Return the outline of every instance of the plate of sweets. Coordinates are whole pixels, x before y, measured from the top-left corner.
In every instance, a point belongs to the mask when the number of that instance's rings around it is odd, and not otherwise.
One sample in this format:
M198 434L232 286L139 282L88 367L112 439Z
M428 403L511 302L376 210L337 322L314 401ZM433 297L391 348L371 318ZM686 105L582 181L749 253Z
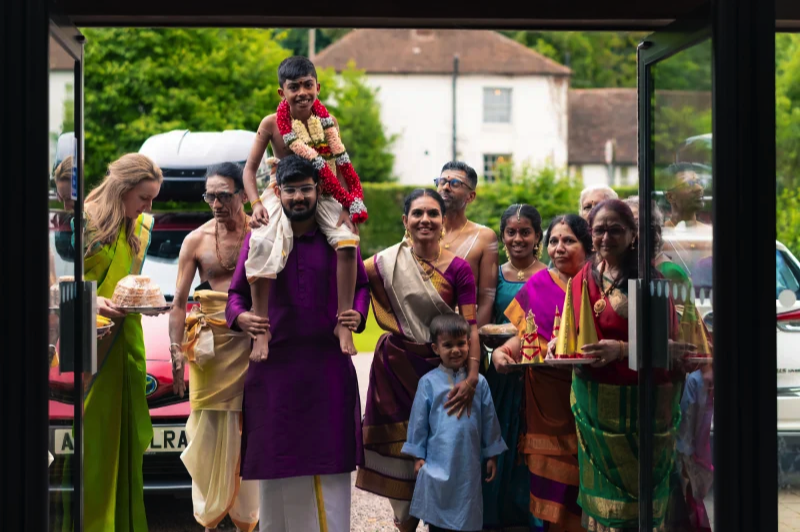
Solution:
M113 329L114 323L110 319L105 317L98 314L96 317L96 326L97 338L99 339L104 337L111 332L112 327Z
M117 284L112 297L112 303L122 311L128 313L137 313L150 316L162 314L170 310L171 306L167 303L161 288L148 277L140 275L128 275Z
M517 334L517 329L513 324L507 323L509 324L489 324L485 325L479 329L479 335L481 343L488 349L495 349L503 345Z
M544 363L550 365L577 365L590 364L597 361L597 357L585 355L580 346L595 344L599 342L594 320L592 315L594 311L590 305L588 290L588 285L584 279L578 327L576 326L572 300L572 278L567 283L566 294L563 313L557 328L555 355L548 354L544 359Z

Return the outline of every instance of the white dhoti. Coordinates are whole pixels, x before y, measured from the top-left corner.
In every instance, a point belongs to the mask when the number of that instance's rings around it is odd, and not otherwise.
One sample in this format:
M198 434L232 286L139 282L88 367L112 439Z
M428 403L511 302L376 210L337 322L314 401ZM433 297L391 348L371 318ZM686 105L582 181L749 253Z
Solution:
M342 474L294 477L284 479L266 480L259 481L262 518L259 527L260 532L350 532L351 473Z
M259 518L259 498L257 481L242 481L239 474L241 441L241 412L200 410L192 412L187 423L186 430L189 443L181 458L192 478L192 496L195 518L200 525L209 528L216 528L228 514L236 527L249 532L255 528Z
M239 529L249 532L257 525L259 517L258 483L254 481L242 481L240 475L242 420L242 400L245 375L249 364L250 340L248 335L228 329L224 314L227 301L227 293L203 290L195 292L194 299L201 304L187 317L184 341L184 351L189 361L189 394L192 411L186 426L188 445L180 457L192 478L192 496L195 520L206 528L216 528L227 514Z
M276 191L276 183L272 179L261 196L262 203L268 213L269 223L251 231L249 255L245 264L247 280L251 283L260 278L275 279L285 266L287 258L293 248L293 235L290 221L283 211L282 205ZM341 249L358 246L360 240L358 235L351 232L345 224L336 227L343 208L333 197L324 195L319 197L317 204L316 219L320 229L333 249Z

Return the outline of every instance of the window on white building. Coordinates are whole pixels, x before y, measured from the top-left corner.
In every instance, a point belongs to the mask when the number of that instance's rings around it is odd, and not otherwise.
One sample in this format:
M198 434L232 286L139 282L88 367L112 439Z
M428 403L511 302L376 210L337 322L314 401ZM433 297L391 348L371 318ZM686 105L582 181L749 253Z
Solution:
M484 123L511 123L511 88L484 88L484 102L483 106L484 116Z
M498 165L511 163L511 154L483 154L483 164L484 176L487 182L494 182L499 176L497 170Z

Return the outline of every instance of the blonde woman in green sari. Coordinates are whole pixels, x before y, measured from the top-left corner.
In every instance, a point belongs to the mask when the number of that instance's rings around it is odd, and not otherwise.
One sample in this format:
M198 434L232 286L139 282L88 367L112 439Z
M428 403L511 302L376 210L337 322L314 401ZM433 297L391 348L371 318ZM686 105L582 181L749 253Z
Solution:
M97 312L113 320L112 332L97 343L98 373L93 376L85 375L84 418L84 531L89 532L139 532L147 530L143 493L142 460L153 434L145 392L146 362L140 314L124 314L110 302L117 283L127 275L141 273L153 226L153 217L145 212L150 210L163 182L162 171L149 158L138 154L127 154L109 165L109 171L103 182L89 194L85 202L86 220L84 267L86 280L97 282Z

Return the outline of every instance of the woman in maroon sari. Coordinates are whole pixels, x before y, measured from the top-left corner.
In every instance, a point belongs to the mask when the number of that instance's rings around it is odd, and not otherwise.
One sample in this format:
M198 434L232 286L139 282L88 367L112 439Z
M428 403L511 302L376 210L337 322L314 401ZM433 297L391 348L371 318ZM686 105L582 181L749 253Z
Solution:
M575 422L570 406L572 371L539 363L525 372L524 429L518 445L530 472L530 512L544 524L537 529L549 532L581 530L581 511L577 503L579 481ZM571 214L556 217L550 224L545 239L552 266L534 275L517 294L504 313L524 334L526 326L526 318L532 313L537 327L541 353L545 354L552 338L556 313L563 310L567 281L582 269L591 252L591 236L588 224L583 218ZM509 363L520 359L520 338L516 337L493 353L493 363L499 372L506 371Z
M439 357L433 352L429 336L429 324L435 316L455 313L455 308L471 325L468 379L454 386L446 406L450 415L468 415L477 384L480 352L476 318L476 287L469 263L442 248L444 202L437 192L427 189L416 189L405 200L403 222L406 228L406 238L400 243L380 252L364 262L369 278L373 309L377 322L386 333L378 340L371 368L363 426L364 464L360 464L355 486L390 499L397 528L402 531L416 531L419 520L408 515L415 484L414 459L401 454L402 447L406 440L409 415L420 378L440 364Z

